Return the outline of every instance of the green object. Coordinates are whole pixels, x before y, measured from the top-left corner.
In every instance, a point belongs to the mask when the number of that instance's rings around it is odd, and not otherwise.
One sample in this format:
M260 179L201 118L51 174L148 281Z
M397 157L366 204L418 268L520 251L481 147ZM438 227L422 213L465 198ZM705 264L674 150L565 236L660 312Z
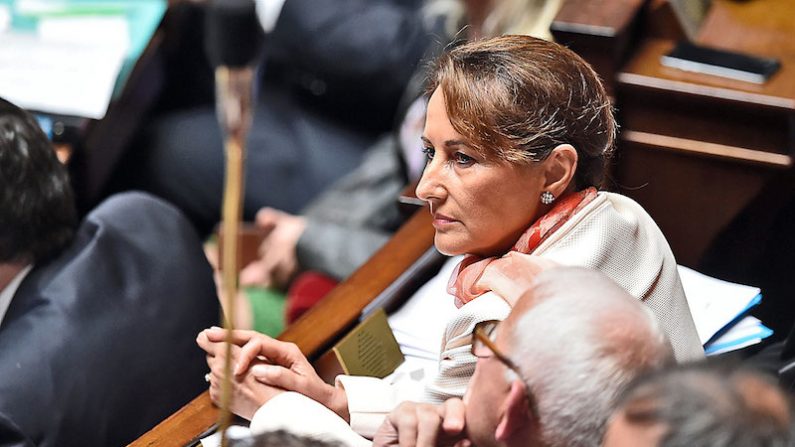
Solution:
M274 289L270 289L252 287L243 289L251 305L253 329L257 331L273 337L277 336L285 329L285 317L286 295L283 293Z

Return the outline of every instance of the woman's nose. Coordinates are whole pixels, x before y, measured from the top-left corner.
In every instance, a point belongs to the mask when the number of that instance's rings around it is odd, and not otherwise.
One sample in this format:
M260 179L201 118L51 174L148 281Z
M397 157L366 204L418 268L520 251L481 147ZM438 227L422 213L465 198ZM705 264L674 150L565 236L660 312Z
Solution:
M439 172L434 160L430 160L425 167L415 190L415 193L418 198L425 201L430 201L435 198L437 199L441 196L443 189L441 185Z

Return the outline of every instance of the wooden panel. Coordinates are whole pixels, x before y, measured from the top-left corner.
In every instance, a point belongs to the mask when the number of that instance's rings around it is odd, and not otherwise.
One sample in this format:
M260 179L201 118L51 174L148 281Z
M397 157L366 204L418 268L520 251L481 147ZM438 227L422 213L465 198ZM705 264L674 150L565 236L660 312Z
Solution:
M640 48L640 52L619 75L617 98L621 123L624 129L660 134L756 150L785 154L795 153L795 140L793 136L793 117L795 113L795 91L789 92L791 86L775 85L764 87L662 67L658 59L673 46L672 42L657 40L649 40ZM795 79L795 71L787 70L784 74Z
M357 322L365 309L374 299L379 297L418 260L425 257L432 244L434 232L429 211L423 208L417 211L409 221L403 225L393 238L364 265L280 335L279 339L297 344L304 354L311 359L319 357L326 349L343 335ZM190 445L197 435L209 428L218 419L218 410L210 403L209 394L205 392L167 419L159 424L130 445L135 447L154 446L180 446Z
M795 56L795 2L791 0L758 0L748 1L726 0L713 0L713 6L702 26L698 39L699 43L716 47L774 57L786 56L791 57Z
M729 161L766 167L785 169L793 166L792 157L787 155L767 152L694 140L649 133L627 130L622 135L622 140L643 144L649 146L655 146L662 150L678 152L684 155L690 154L695 156L712 157L724 161Z
M673 40L681 40L687 37L684 27L675 13L669 0L649 0L645 8L643 15L642 26L644 37L649 38L659 38Z
M792 10L795 5L791 0L767 0L743 1L715 0L701 30L698 41L702 44L780 58L783 67L766 83L761 85L679 70L662 66L659 59L674 46L673 39L646 38L617 76L616 99L622 131L612 174L618 190L634 198L648 210L666 235L679 262L695 267L714 238L745 208L756 200L769 183L791 173L795 148L795 16ZM664 6L665 0L652 0L650 10Z
M627 28L634 19L643 3L643 0L616 0L595 2L591 0L569 0L564 2L552 25L556 29L562 31L573 31L591 35L614 36Z
M788 110L795 110L795 85L791 81L795 75L795 58L788 56L781 56L782 68L766 83L762 85L685 71L663 66L660 62L660 57L673 47L674 42L662 39L647 39L638 49L636 53L622 70L620 78L627 78L626 81L638 85L642 83L652 88L670 90L671 92L744 103L751 105L768 106Z
M136 447L180 447L194 445L195 441L209 429L213 428L219 417L219 411L213 404L209 396L209 392L206 391L138 439L129 445Z
M639 135L625 132L619 146L619 155L614 172L618 192L628 195L643 205L662 230L669 242L678 262L695 268L705 251L714 238L759 192L772 177L781 174L783 170L745 163L738 163L734 160L683 151L671 150L666 141L662 141L660 146L649 144L653 140L633 139Z
M588 61L604 81L609 94L613 95L613 79L630 48L636 20L643 4L643 0L612 0L595 2L591 0L566 0L549 28L556 41L570 48Z

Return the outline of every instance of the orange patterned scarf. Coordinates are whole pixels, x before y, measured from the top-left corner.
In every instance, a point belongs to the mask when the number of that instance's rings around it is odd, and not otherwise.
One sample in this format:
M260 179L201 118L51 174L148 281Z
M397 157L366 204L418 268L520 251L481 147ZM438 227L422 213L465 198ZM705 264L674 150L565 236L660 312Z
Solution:
M583 208L597 196L596 188L590 187L584 190L561 197L552 209L532 224L522 235L510 250L530 255L536 248L575 214ZM459 307L485 293L489 290L477 284L486 268L497 257L481 258L475 255L466 255L454 270L448 283L448 293L455 296L455 304Z

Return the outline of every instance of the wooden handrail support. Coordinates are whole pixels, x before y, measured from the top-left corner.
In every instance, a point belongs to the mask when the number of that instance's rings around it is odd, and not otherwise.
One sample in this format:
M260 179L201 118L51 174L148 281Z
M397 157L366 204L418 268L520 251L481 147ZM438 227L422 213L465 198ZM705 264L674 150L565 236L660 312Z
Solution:
M295 343L310 360L315 359L356 324L367 305L428 251L432 244L434 232L430 214L427 209L419 209L379 251L364 265L338 286L325 298L284 331L278 338L284 341ZM132 447L182 447L194 443L199 435L212 428L218 418L218 410L211 402L206 391L178 411L132 443Z
M550 30L556 41L570 48L590 63L602 79L609 94L613 97L615 75L623 64L634 42L635 28L646 0L609 0L596 2L591 0L565 0L551 25Z

